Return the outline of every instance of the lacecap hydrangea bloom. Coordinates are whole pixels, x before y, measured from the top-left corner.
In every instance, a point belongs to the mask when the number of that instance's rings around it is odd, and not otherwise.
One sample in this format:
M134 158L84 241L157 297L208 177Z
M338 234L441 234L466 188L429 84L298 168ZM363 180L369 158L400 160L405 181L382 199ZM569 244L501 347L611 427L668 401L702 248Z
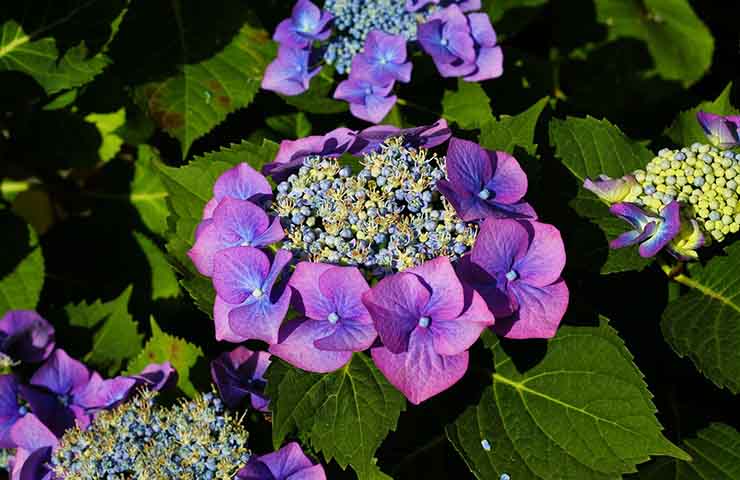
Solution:
M440 74L445 77L460 77L467 81L475 82L498 77L503 73L503 56L488 14L474 11L481 8L481 0L326 0L322 9L308 0L297 0L290 16L278 25L273 37L280 45L277 58L267 67L261 87L286 95L297 95L307 90L311 79L321 70L321 63L332 65L339 74L349 74L336 88L333 97L349 103L351 113L358 118L377 123L389 113L398 98L392 94L395 82L410 82L412 66L408 49L419 48L432 57Z
M699 111L697 118L711 144L694 143L690 146L674 150L664 148L644 167L620 178L613 179L603 175L596 179L586 179L584 186L610 205L611 213L629 223L633 228L610 242L612 249L639 244L639 254L644 257L653 257L662 249L681 261L695 260L699 258L698 250L712 241L722 242L727 236L740 231L740 154L729 150L740 145L740 117L716 115Z
M511 338L548 338L554 335L568 305L568 290L560 276L566 262L561 236L555 227L539 222L535 211L525 200L528 178L511 154L486 150L473 142L454 138L444 120L433 125L403 130L389 126L375 126L359 132L341 128L321 136L283 142L274 161L263 168L276 184L275 191L265 197L266 179L244 164L225 172L217 182L214 198L207 206L190 254L197 266L201 258L211 258L200 271L212 277L215 288L214 319L217 339L237 343L254 338L266 342L270 353L299 368L314 372L331 372L347 364L353 355L369 350L380 371L413 403L419 403L457 383L468 368L468 350L486 327ZM244 396L250 382L239 384L233 376L255 377L255 369L242 373L233 358L218 363L220 382ZM257 215L253 208L217 221L215 213L232 204L231 197L251 202L263 211ZM252 232L280 224L281 238L268 245L254 243ZM346 165L339 157L351 155L357 160ZM204 235L230 241L203 242Z

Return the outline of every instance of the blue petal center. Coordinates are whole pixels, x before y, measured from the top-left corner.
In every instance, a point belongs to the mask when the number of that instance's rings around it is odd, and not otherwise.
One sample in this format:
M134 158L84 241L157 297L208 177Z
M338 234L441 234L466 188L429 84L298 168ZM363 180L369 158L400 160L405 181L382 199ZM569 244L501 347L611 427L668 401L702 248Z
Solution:
M514 271L513 269L508 272L505 275L508 281L513 281L517 279L519 275L518 274L515 270Z
M426 316L421 316L423 317L419 318L418 325L423 328L427 328L429 325L431 320L430 318Z
M478 197L483 200L486 200L490 198L491 194L491 193L488 189L484 188L478 193Z
M339 319L339 315L335 312L333 312L328 315L327 319L331 324L335 324L337 323Z
M263 296L264 294L264 292L259 288L255 288L257 289L253 290L252 295L255 298L259 298Z

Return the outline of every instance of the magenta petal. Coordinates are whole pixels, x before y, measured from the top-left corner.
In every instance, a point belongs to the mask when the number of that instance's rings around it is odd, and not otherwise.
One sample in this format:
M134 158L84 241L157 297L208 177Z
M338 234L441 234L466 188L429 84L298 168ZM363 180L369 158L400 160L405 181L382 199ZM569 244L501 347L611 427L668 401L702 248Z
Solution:
M503 73L503 63L504 59L501 47L496 46L491 48L483 47L479 51L475 62L476 68L474 72L465 76L463 79L468 82L479 82L500 77Z
M271 344L278 342L278 334L280 326L286 315L290 304L290 289L286 288L275 304L271 303L268 295L253 303L246 302L242 305L237 306L230 311L228 316L230 329L237 335L249 339L259 339Z
M75 395L75 403L80 406L88 410L106 409L115 406L126 398L130 391L136 384L136 380L129 377L118 377L105 380L96 372L94 372L85 388Z
M434 320L456 318L461 314L464 306L464 291L451 263L448 256L441 256L415 267L405 270L405 272L417 275L422 283L426 285L431 292L431 296L424 310L423 314L430 317Z
M376 347L371 350L372 357L376 365L386 378L414 404L418 404L439 393L449 388L462 378L468 368L468 351L452 356L442 356L435 352L430 332L420 328L412 332L407 352L396 354L384 347Z
M214 310L213 314L215 326L215 336L216 340L234 343L239 343L245 341L249 337L239 335L232 330L229 324L229 315L231 311L239 306L227 303L217 295L214 302Z
M495 165L493 176L484 185L495 195L492 199L498 203L507 204L512 204L519 201L526 194L528 185L527 177L516 159L507 153L499 151L494 152L489 150L484 150L491 162Z
M83 387L87 383L90 376L89 370L80 362L68 356L64 350L60 349L56 349L50 357L34 374L30 380L30 384L44 387L49 390L58 394L68 394L74 389Z
M533 230L533 236L525 257L518 259L513 266L519 278L530 285L542 287L555 282L560 276L565 265L566 257L564 246L559 230L552 225L536 222L520 221Z
M18 447L26 450L31 451L41 448L55 446L58 442L57 437L33 414L27 414L14 425L11 429L11 437Z
M467 16L473 38L477 44L483 47L494 47L497 41L497 37L494 29L491 23L489 15L486 13L472 13Z
M456 355L466 350L472 346L485 328L494 324L494 318L481 296L476 292L471 292L471 304L462 315L454 319L448 320L432 320L429 329L431 333L435 352L442 355Z
M208 201L204 207L202 217L204 220L211 219L213 212L218 205L220 201L214 197ZM196 239L200 228L201 223L197 228L195 234Z
M488 219L484 220L471 253L471 258L473 262L482 268L494 278L500 274L504 275L510 271L514 263L525 256L530 242L530 234L523 224L518 221L509 219Z
M130 376L140 385L145 385L149 390L160 391L170 388L176 384L178 375L170 362L167 361L161 364L149 364L138 374Z
M213 273L213 258L214 254L221 250L230 246L226 244L222 241L218 227L214 224L212 220L207 220L200 223L196 235L196 240L194 246L186 253L200 274L210 277Z
M254 291L261 289L270 269L270 263L267 255L254 247L234 247L218 251L214 257L213 283L217 294L227 302L233 304L240 304L249 298Z
M299 262L290 278L288 285L294 289L297 293L294 303L297 303L299 308L306 316L315 320L322 320L327 318L330 314L334 312L334 307L332 303L321 291L319 287L319 277L334 266L329 264L309 262Z
M274 355L301 369L312 372L325 373L334 371L346 364L352 356L352 352L346 351L335 351L321 350L314 345L315 340L330 335L336 327L328 322L306 319L287 322L280 330L279 342L271 345L269 351Z
M363 351L371 346L374 342L378 335L373 324L363 323L358 322L353 319L342 320L337 324L336 328L330 335L317 339L314 343L316 347L322 350L337 351Z
M519 304L519 309L513 316L506 318L498 318L493 328L498 334L508 338L518 339L537 338L553 338L568 306L569 292L564 280L559 280L551 285L543 287L534 287L521 282L515 282L510 287L512 294L516 297Z
M372 324L369 313L362 302L362 295L370 288L362 274L356 267L334 267L321 273L318 283L319 289L323 297L330 300L333 310L326 314L337 313L341 319L353 318L360 323ZM310 317L322 320L328 317L315 317L308 315Z
M259 196L272 196L272 189L266 178L246 163L241 163L223 173L217 180L214 185L214 198L219 202L225 198L230 197L245 200L249 200Z
M417 325L431 296L430 292L421 282L418 276L410 273L401 272L384 278L377 284L363 295L363 302L370 313L382 342L390 350L396 354L407 350L410 335Z
M511 315L516 310L516 305L509 296L506 290L505 277L501 283L482 268L471 260L471 255L464 255L457 263L456 270L466 286L472 288L481 296L496 319Z

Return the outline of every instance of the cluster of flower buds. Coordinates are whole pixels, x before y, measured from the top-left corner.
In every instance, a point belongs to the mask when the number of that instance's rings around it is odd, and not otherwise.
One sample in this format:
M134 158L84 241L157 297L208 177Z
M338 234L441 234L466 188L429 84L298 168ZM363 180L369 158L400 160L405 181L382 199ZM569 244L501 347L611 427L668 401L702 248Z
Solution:
M740 231L740 154L727 149L740 145L740 117L725 117L699 112L698 119L713 145L696 143L678 150L664 149L644 167L618 179L603 176L596 180L587 179L584 186L611 205L611 212L629 222L635 228L610 242L613 249L639 243L641 256L651 257L664 249L679 260L694 260L698 258L698 249L713 239L720 242L730 235Z
M225 412L221 400L209 393L196 397L193 401L177 403L167 409L155 404L155 393L144 391L127 402L111 410L99 413L88 428L75 427L65 432L51 457L50 464L57 479L91 480L136 478L198 480L230 480L248 462L250 455L247 446L248 434L235 417Z
M12 478L51 478L47 465L52 450L58 443L58 438L73 427L86 428L100 412L113 408L125 401L135 393L138 387L159 390L172 384L177 374L169 363L150 365L137 375L103 379L97 372L89 370L83 363L69 357L65 351L54 347L54 328L34 311L9 311L0 320L0 332L3 354L12 359L12 365L22 362L44 362L25 383L17 373L0 374L0 449L15 449L10 461Z
M213 199L207 203L189 255L200 272L211 277L215 288L214 317L217 339L238 343L254 338L269 343L269 353L309 372L331 372L347 364L354 353L369 349L378 368L412 402L419 403L455 384L468 368L468 350L486 327L510 338L548 338L554 335L567 307L569 292L560 276L565 264L565 250L557 228L537 221L536 211L524 200L528 179L515 158L504 152L489 151L470 141L454 138L442 120L435 125L404 130L382 125L357 132L340 128L325 135L283 142L274 162L262 168L278 185L273 200L267 180L245 163L228 170L215 182ZM262 402L258 381L234 387L233 375L253 352L233 352L212 367L219 390L250 389L251 402ZM362 169L356 173L336 160L346 153L359 158ZM248 373L255 381L261 376L259 358ZM447 142L445 157L435 155L430 149Z
M397 97L391 94L396 81L410 82L412 65L407 59L407 43L418 41L422 49L432 57L441 75L445 77L461 77L467 81L479 81L499 77L503 71L503 56L488 15L480 12L464 14L481 8L480 0L431 0L427 1L399 0L327 0L322 10L309 0L297 0L290 17L279 24L273 37L280 45L278 57L267 67L261 87L286 95L297 95L307 90L311 79L321 70L318 61L321 57L341 74L348 73L349 77L337 86L334 97L348 102L353 116L375 123L383 119L396 103Z

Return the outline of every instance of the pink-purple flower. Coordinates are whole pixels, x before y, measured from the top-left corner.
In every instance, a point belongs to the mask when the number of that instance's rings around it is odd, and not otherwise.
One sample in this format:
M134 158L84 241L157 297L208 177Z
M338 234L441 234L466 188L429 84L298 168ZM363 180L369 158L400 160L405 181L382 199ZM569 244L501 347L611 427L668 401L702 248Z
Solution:
M438 70L443 77L465 76L472 73L475 69L475 42L467 18L459 7L453 5L434 14L431 19L419 26L419 42L424 50L431 56Z
M536 218L536 213L530 205L522 200L527 190L528 183L526 175L514 157L504 152L487 150L470 141L452 138L449 143L446 162L448 179L437 182L437 187L452 205L463 220L469 221L488 217L503 218L511 217Z
M326 476L321 464L314 464L303 452L299 444L295 442L291 442L275 452L259 456L253 456L245 467L239 471L236 478L240 480L326 480Z
M53 326L36 312L28 310L10 310L4 314L0 321L0 354L8 356L13 360L27 362L39 362L47 358L54 348L54 338L55 334Z
M291 17L282 21L277 27L273 39L283 45L296 48L305 48L310 46L313 41L322 40L326 40L331 33L330 24L332 17L330 13L323 11L309 0L298 0L294 6Z
M412 65L407 59L406 40L402 36L387 34L378 30L374 30L367 36L363 51L355 56L352 62L352 68L351 77L366 79L377 85L389 84L395 81L409 82L411 77Z
M370 289L367 283L357 267L340 267L323 263L302 262L297 265L288 285L295 291L294 297L297 308L305 317L287 322L281 329L279 342L270 346L271 353L302 369L315 372L328 372L338 369L349 361L353 352L365 350L371 346L377 336L373 322L368 311L362 303L362 295Z
M278 56L266 69L261 85L263 89L270 90L286 95L297 95L308 89L310 80L320 71L320 67L311 68L310 63L310 52L309 50L286 46L281 46L278 51Z
M334 94L334 98L347 101L350 105L350 110L355 117L375 123L379 122L389 113L396 101L398 97L389 94L393 87L393 83L377 84L362 78L353 78L351 75L350 78L341 82L337 87Z
M266 382L264 374L271 362L270 353L251 351L242 345L230 352L225 352L211 362L211 376L226 406L232 409L243 408L246 401L255 411L268 412L269 400L264 393Z
M468 366L468 348L476 341L483 330L494 324L494 318L477 292L464 288L447 257L441 257L385 278L363 295L363 302L370 313L383 345L372 349L372 357L380 370L412 403L417 404L449 388L463 376Z
M529 338L550 338L554 336L568 306L569 291L561 276L566 258L563 242L559 232L554 226L535 221L489 218L484 221L471 254L463 258L458 270L463 280L480 294L497 320L493 330L508 338L524 339Z
M254 203L259 203L263 200L268 199L272 196L272 189L266 178L246 163L242 163L224 172L216 181L213 188L214 196L207 202L203 212L203 219L206 220L211 218L216 208L223 199L228 198L232 198L251 201ZM205 226L205 224L201 224L198 231Z
M697 113L697 119L712 144L723 149L733 148L740 145L740 116L724 116L701 111Z
M622 234L610 242L610 247L616 249L633 245L640 244L638 249L640 256L647 258L654 256L670 242L679 232L681 228L680 209L679 203L674 200L663 207L658 214L649 213L636 204L628 203L618 203L610 206L610 212L629 223L633 229Z

